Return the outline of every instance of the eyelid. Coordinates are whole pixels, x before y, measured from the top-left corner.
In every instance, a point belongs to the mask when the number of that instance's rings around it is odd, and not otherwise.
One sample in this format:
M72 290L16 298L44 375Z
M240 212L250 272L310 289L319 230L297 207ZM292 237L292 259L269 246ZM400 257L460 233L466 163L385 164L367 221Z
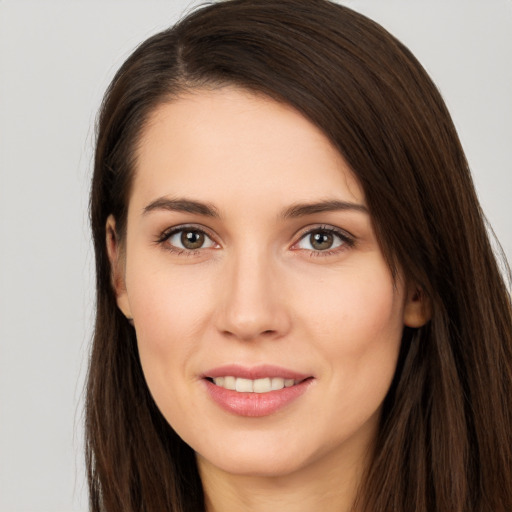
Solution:
M308 226L303 228L293 237L295 241L290 248L294 250L309 251L312 255L321 256L327 256L350 248L354 246L356 242L356 237L349 232L336 226L324 224L317 224ZM301 249L296 247L306 236L317 231L324 231L332 234L340 238L343 243L339 246L332 249L321 250L305 249ZM211 230L202 225L187 223L189 224L182 224L170 227L162 231L155 241L158 244L164 244L170 238L177 233L188 230L200 232L209 238L217 247L213 248L220 248L220 244L217 240L217 236L211 232ZM210 249L211 247L192 249L185 249L169 244L167 249L174 252L185 253L191 255L205 249Z
M215 245L220 246L219 242L217 240L215 235L207 228L201 225L193 224L188 223L170 227L161 232L159 236L155 239L157 244L162 244L169 240L175 234L186 230L195 231L202 233L210 239ZM179 247L173 246L169 244L169 246L177 251L192 253L199 251L206 248L192 249L183 249Z
M308 235L312 235L310 234L317 231L324 231L339 237L344 242L340 246L333 249L327 249L323 251L318 250L308 250L315 255L328 255L354 246L356 237L347 231L332 225L320 224L304 227L294 236L295 242L293 243L291 248L297 250L307 250L309 249L300 249L295 247Z

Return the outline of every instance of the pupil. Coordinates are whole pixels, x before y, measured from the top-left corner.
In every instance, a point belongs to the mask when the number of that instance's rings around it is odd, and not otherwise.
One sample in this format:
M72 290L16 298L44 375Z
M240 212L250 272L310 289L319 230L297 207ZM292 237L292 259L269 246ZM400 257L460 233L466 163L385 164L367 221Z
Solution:
M333 235L329 233L321 232L317 232L311 235L311 244L315 249L320 250L324 250L328 249L332 246L333 242Z
M183 232L181 236L181 242L184 247L188 249L198 249L203 245L204 241L204 234L194 231L189 231L187 232Z

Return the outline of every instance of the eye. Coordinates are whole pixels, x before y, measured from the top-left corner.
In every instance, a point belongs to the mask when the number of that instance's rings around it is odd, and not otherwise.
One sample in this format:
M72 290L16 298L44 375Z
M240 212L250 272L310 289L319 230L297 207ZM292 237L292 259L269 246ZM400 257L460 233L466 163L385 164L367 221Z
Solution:
M185 228L176 228L163 234L159 241L168 244L171 248L183 251L193 251L201 249L217 247L217 244L203 231L196 228Z
M317 229L311 230L304 234L294 248L318 252L326 252L331 251L346 245L349 246L353 246L353 241L346 235L332 228L315 228Z

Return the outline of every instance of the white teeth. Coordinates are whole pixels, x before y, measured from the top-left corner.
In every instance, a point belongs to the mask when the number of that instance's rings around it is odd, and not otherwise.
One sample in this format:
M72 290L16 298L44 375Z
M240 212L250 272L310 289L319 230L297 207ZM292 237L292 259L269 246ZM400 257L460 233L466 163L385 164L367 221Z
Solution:
M270 378L263 378L254 380L242 378L236 378L232 376L214 377L213 382L218 386L230 390L235 390L238 392L246 392L265 393L282 389L286 387L291 387L299 382L292 379L286 379L278 377Z
M269 378L261 378L263 379L258 379L254 380L253 387L253 391L256 393L264 393L268 392L272 390L271 383L271 379Z
M236 378L236 386L235 388L237 392L253 392L253 381L249 379L240 378Z
M224 378L224 384L221 386L229 390L235 390L236 388L236 381L235 377L229 376L225 377Z
M272 390L279 390L283 388L284 386L284 380L283 378L275 377L277 378L272 378L271 387Z

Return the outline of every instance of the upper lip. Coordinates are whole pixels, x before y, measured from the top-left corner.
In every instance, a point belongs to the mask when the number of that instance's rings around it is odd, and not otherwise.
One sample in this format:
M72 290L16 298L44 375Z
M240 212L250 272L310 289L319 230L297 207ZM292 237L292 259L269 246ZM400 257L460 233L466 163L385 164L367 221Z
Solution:
M228 376L232 376L238 378L242 378L254 380L258 379L280 377L286 379L293 379L297 381L301 381L312 376L274 365L261 365L250 367L234 364L230 364L213 368L204 372L201 376L203 378L212 378Z

